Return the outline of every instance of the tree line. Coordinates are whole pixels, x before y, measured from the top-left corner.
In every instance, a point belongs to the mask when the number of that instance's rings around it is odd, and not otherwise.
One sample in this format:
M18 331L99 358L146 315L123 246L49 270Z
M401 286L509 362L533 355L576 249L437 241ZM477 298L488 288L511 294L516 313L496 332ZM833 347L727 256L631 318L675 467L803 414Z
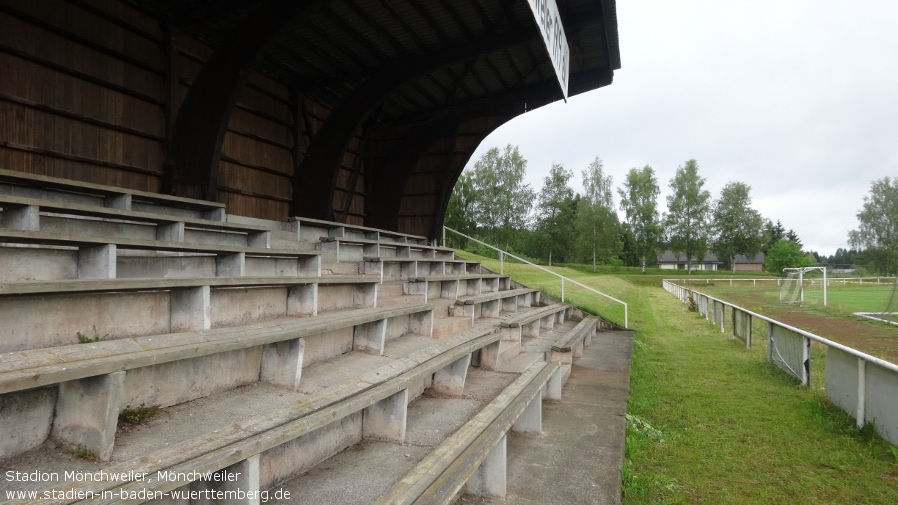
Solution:
M583 194L574 191L570 185L575 173L560 164L553 164L540 189L536 191L523 181L527 163L516 146L508 145L503 149L493 147L460 176L449 202L445 221L447 226L515 253L549 264L561 262L601 265L654 266L660 251L669 250L685 262L690 273L693 265L702 261L708 252L713 252L726 268L735 269L737 255L752 258L763 252L765 270L776 272L788 267L868 261L884 273L895 264L894 252L884 253L890 246L876 241L887 234L887 226L875 226L872 217L878 210L865 210L857 215L862 227L850 233L851 250L839 249L833 257L825 258L813 251L804 251L799 237L793 229L786 230L781 222L763 218L752 206L751 187L743 182L728 182L715 200L707 189L696 160L690 159L678 168L668 184L667 213L660 212L658 179L651 166L630 169L621 185L615 189L598 156L580 172ZM887 177L873 186L878 195L869 197L869 204L878 208L891 202L898 217L898 197L881 196L877 193L898 194L898 178L893 188ZM454 247L468 246L465 240L449 236ZM620 199L617 206L614 200L615 192Z

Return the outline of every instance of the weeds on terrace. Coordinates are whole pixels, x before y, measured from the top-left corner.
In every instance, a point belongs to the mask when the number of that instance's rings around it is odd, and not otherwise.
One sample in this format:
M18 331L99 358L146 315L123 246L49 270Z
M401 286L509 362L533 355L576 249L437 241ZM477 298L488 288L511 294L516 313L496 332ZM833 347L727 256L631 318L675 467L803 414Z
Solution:
M78 342L83 344L86 343L90 343L104 341L108 338L108 334L101 336L97 334L92 338L84 335L80 332L75 333L77 334Z
M156 415L159 411L159 405L146 406L143 402L139 407L132 407L131 405L127 405L119 414L119 420L121 423L134 424L143 424Z
M96 453L82 446L77 446L79 447L74 448L73 453L77 458L92 461L99 461L99 458Z

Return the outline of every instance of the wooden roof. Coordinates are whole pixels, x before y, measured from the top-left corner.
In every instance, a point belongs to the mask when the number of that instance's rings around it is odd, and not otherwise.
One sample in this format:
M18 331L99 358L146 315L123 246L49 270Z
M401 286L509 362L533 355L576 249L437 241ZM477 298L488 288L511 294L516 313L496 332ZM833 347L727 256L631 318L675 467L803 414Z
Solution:
M26 126L0 136L0 167L224 202L229 212L273 219L295 216L341 221L437 238L452 187L479 142L497 127L524 112L563 98L553 67L527 0L138 0L13 0L0 4L0 21L11 42L0 46L0 56L11 62L7 81L0 77L0 101L21 116L57 125L56 131ZM570 50L569 92L572 96L610 84L620 65L615 0L556 0ZM22 82L34 82L37 92L21 87ZM83 137L83 148L70 142ZM64 85L65 94L52 90Z

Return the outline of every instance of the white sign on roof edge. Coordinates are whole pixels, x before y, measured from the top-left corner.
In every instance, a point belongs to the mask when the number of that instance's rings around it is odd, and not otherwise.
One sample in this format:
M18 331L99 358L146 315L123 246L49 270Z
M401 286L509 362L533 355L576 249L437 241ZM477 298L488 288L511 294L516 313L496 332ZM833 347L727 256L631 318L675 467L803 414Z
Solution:
M555 0L527 0L530 6L552 63L565 100L567 102L568 92L569 64L570 53L568 43Z

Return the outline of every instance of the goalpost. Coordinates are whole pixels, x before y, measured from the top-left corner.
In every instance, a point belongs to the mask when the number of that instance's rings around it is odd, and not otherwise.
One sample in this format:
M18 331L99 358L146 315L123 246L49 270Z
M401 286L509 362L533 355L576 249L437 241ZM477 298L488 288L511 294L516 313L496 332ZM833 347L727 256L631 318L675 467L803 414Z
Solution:
M806 301L813 293L815 299L818 293L822 293L822 302L825 307L827 304L827 286L826 267L798 267L796 268L784 268L783 271L786 276L781 288L780 295L780 302L794 304L803 305ZM822 279L816 272L822 272Z

